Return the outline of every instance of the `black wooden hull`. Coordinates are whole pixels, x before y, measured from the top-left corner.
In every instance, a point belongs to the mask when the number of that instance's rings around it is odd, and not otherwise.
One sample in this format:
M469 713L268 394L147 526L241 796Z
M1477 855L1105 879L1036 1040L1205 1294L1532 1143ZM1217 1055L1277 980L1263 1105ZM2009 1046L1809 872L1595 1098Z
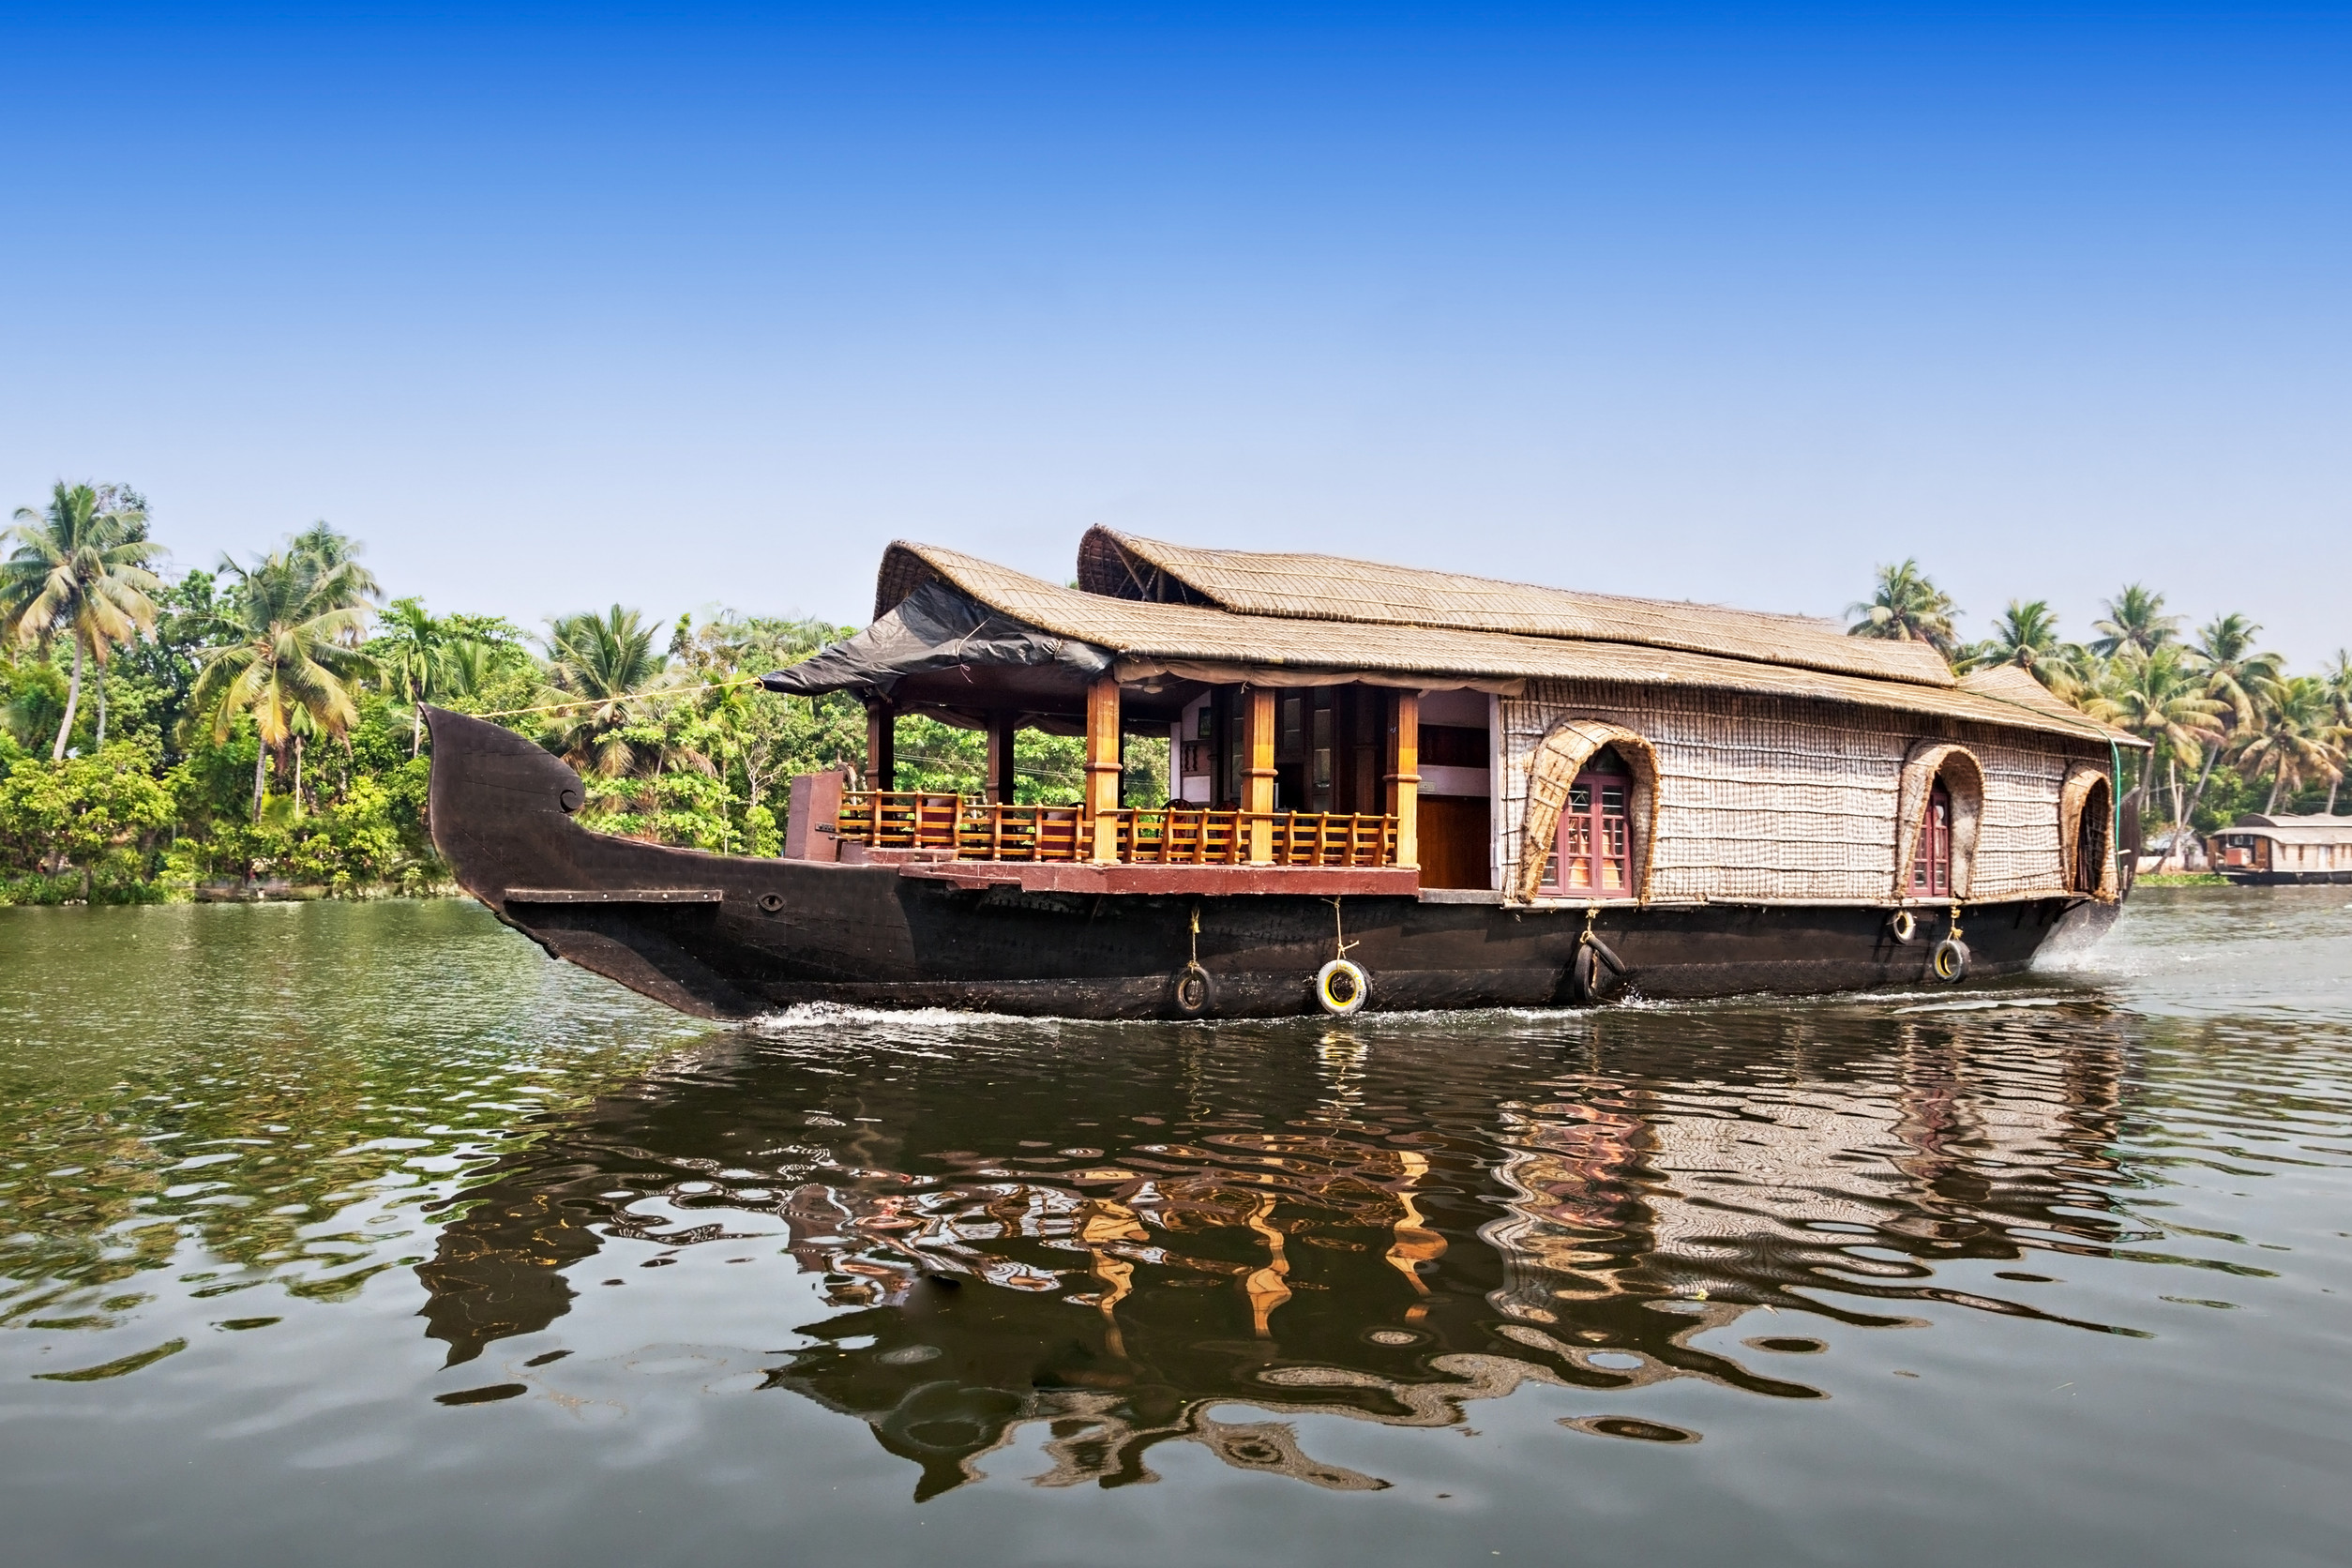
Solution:
M435 842L466 889L551 953L686 1012L740 1018L807 1003L1103 1018L1173 1018L1173 979L1195 956L1214 980L1211 1017L1274 1017L1313 1012L1311 979L1346 937L1348 957L1369 972L1372 1007L1381 1011L1572 1004L1571 972L1585 912L1366 895L1333 899L1280 894L1106 896L962 886L890 867L734 857L649 845L583 831L566 814L580 800L579 778L560 761L504 729L430 710L435 761L430 808ZM1603 908L1594 927L1628 970L1617 994L1683 1000L1756 992L1816 993L1933 984L1928 960L1945 918L1923 914L1912 943L1896 942L1886 907L1714 905ZM2088 940L2114 919L2115 907L2075 897L1970 906L1964 917L1971 982L2018 973L2054 939Z

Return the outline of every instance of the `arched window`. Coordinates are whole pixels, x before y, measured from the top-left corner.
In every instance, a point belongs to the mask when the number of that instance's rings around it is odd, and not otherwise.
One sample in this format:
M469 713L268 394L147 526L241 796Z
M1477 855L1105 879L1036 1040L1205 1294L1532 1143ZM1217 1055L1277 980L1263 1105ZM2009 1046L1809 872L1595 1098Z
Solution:
M1604 746L1590 758L1574 779L1559 817L1550 862L1546 866L1541 891L1548 897L1630 897L1636 895L1631 809L1635 781L1634 772L1612 745Z
M1952 885L1952 804L1950 791L1939 775L1928 793L1925 815L1920 828L1908 888L1910 897L1924 898L1950 897Z
M2072 765L2062 783L2059 801L2059 836L2061 885L2070 892L2105 898L2114 897L2117 867L2111 839L2113 822L2112 788L2108 767L2079 761Z
M1984 808L1984 772L1979 760L1965 747L1950 742L1923 741L1912 746L1899 775L1891 893L1897 899L1967 900L1971 895L1972 873Z

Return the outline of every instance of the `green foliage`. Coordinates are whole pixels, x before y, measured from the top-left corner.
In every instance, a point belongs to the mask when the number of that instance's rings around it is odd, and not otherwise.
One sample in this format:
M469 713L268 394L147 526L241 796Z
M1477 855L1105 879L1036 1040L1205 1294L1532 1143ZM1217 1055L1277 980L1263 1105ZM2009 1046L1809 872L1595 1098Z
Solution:
M1849 635L1884 640L1927 642L1949 660L1960 651L1954 623L1959 611L1953 601L1920 570L1915 560L1907 559L1898 565L1880 565L1872 597L1848 606Z
M84 898L134 887L153 880L155 849L173 818L173 796L156 775L156 757L137 743L113 743L98 755L59 760L22 756L10 762L0 783L0 901L53 902L75 887Z
M770 856L781 848L793 775L837 770L863 783L867 715L853 697L783 698L759 688L758 680L854 631L821 621L724 612L661 625L624 607L556 619L538 649L499 617L432 612L415 597L371 610L381 593L355 543L320 523L254 562L158 582L138 564L150 558L145 504L124 487L62 487L45 513L20 512L9 638L0 639L0 901L143 900L219 880L276 879L350 896L445 885L426 825L430 746L420 717L427 703L487 716L566 755L587 778L583 821L601 831L724 852ZM1911 561L1880 569L1872 598L1853 608L1856 635L1926 641L1966 668L2026 668L2058 696L2150 739L2150 831L2178 812L2208 833L2250 809L2333 810L2352 731L2352 659L2314 676L2289 676L2245 616L2221 616L2186 640L2158 594L2133 584L2107 602L2093 642L2070 641L2044 600L2013 600L1982 643L1959 645L1951 598ZM899 788L981 793L988 748L981 731L902 716L895 737ZM1075 803L1084 789L1083 739L1026 729L1016 736L1017 801ZM1124 742L1120 796L1127 806L1158 806L1168 794L1166 739L1132 734Z

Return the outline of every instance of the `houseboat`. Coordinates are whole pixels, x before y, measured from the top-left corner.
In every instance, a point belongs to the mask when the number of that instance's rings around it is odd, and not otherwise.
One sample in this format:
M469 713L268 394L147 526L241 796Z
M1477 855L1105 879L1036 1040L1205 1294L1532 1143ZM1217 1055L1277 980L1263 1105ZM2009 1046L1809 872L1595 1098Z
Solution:
M2209 864L2231 882L2256 885L2304 882L2352 883L2352 817L2247 813L2208 842Z
M431 832L462 885L548 951L692 1014L740 1018L807 1002L1143 1019L1575 1003L1959 983L2018 972L2048 943L2103 931L2127 891L2137 810L2119 795L2120 750L2142 744L2068 707L2016 668L1955 677L1928 645L1850 637L1821 620L1583 593L1321 556L1184 548L1096 527L1082 539L1073 587L933 546L894 543L882 560L872 625L762 683L788 699L852 692L870 716L864 769L794 779L784 855L739 858L636 842L582 828L580 779L522 735L432 709ZM973 796L895 789L895 720L910 714L986 732L987 778ZM1085 737L1083 798L1062 806L1015 800L1014 737L1024 727ZM1124 741L1165 736L1170 770L1144 800L1122 798Z

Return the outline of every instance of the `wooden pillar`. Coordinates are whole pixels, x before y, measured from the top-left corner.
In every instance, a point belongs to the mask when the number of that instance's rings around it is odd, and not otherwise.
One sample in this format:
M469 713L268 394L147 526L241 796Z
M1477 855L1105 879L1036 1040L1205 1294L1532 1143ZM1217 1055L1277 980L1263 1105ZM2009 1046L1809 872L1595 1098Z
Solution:
M1245 765L1242 808L1259 818L1247 825L1247 861L1252 864L1271 864L1273 857L1272 823L1266 820L1274 809L1275 766L1275 693L1271 687L1246 687L1243 744Z
M876 791L895 790L895 709L887 701L876 700L867 705L867 789Z
M1117 825L1115 814L1119 807L1121 774L1120 691L1115 677L1108 672L1096 678L1088 688L1086 713L1085 812L1093 823L1093 860L1108 862L1116 860Z
M1010 711L991 711L988 716L988 738L984 797L988 804L1013 804L1016 797L1015 743L1018 715Z
M1390 700L1385 748L1384 809L1397 820L1396 865L1418 868L1417 820L1419 702L1421 694L1414 690L1400 690Z

